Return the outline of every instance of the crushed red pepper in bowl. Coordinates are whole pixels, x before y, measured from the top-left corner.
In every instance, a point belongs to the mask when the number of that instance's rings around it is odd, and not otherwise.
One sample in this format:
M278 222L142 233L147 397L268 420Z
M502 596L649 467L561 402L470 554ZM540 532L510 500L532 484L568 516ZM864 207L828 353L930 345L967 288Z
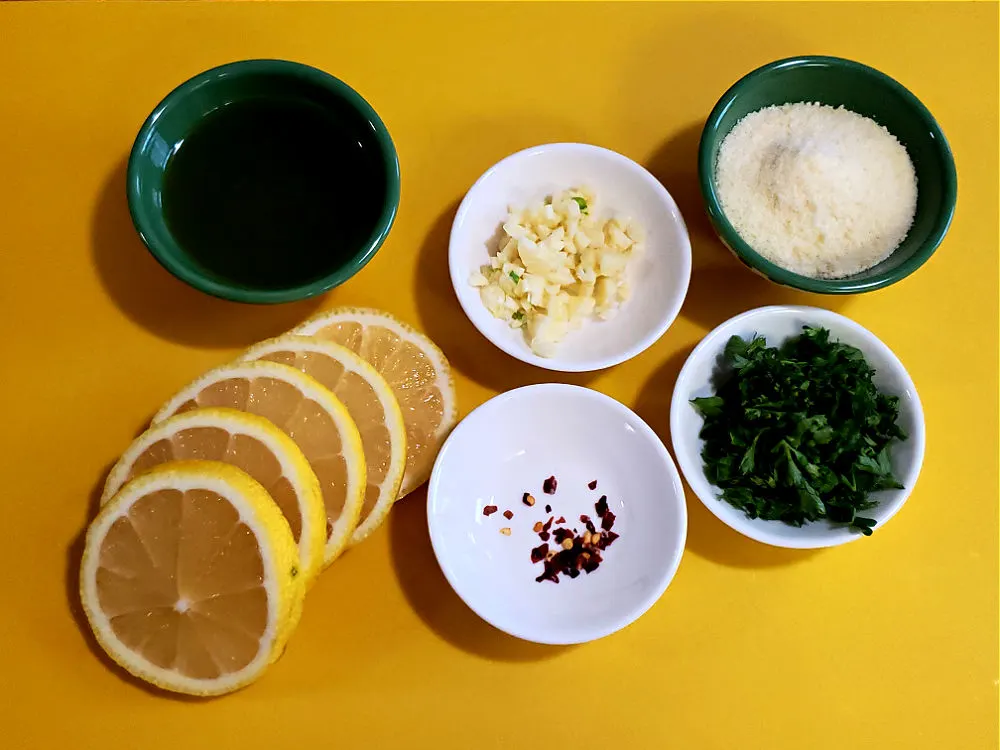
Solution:
M582 572L589 574L597 570L604 559L602 552L620 537L611 531L616 517L608 508L606 495L601 497L594 507L601 524L600 530L588 515L582 514L579 518L586 528L581 536L577 530L558 525L567 521L562 515L554 521L551 516L545 524L535 524L534 529L544 543L531 550L530 557L533 564L543 563L545 569L535 580L540 583L546 580L558 584L560 573L574 579ZM554 475L542 487L547 494L556 494L556 481ZM553 523L557 524L550 534L558 549L552 550L547 543ZM596 489L597 483L595 479L587 487L592 490ZM546 512L551 513L551 507L547 505Z
M577 529L564 526L566 518L561 515L557 518L551 515L545 522L536 521L531 528L539 537L542 543L529 551L532 564L544 563L544 571L534 580L538 582L549 581L558 584L560 574L573 578L579 577L581 571L589 575L597 569L604 560L602 553L620 537L612 530L617 516L609 510L606 495L602 495L593 507L600 522L599 528L588 514L581 514L578 519L585 529L582 536ZM556 494L558 483L555 476L551 476L543 481L543 493L550 495ZM529 507L535 506L535 499L528 491L522 494L522 503ZM483 516L490 516L498 511L498 506L490 505L483 508ZM499 532L507 537L513 533L511 527L502 527ZM508 509L501 514L508 520L513 518L514 512ZM597 489L597 479L587 484L590 490ZM546 504L544 509L546 514L552 514L552 505ZM554 542L556 548L550 548L549 539Z

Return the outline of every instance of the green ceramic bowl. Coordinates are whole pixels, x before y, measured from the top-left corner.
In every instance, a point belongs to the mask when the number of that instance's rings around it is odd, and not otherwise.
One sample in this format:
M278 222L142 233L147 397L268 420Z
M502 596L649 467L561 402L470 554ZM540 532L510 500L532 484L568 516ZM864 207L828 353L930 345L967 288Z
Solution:
M127 199L133 223L149 251L170 273L197 289L217 297L245 303L283 303L318 295L348 280L371 259L383 243L397 214L400 190L399 164L396 151L387 129L372 107L349 86L327 73L302 64L277 60L249 60L231 63L204 72L178 86L154 109L142 126L132 148L127 166ZM306 261L303 273L262 273L255 279L240 264L249 263L236 247L220 262L205 263L204 255L192 252L192 243L179 240L178 224L168 222L171 180L165 178L175 155L200 124L223 108L240 105L243 111L277 102L284 106L307 108L337 133L336 138L357 137L359 152L365 145L365 177L374 187L365 192L364 211L342 215L330 222L331 234L309 247L279 247L282 241L281 224L276 228L275 256L257 249L272 270L290 268L284 254L295 253L295 259ZM212 223L214 214L207 212L193 224L196 232L200 221L218 237L233 237ZM344 181L348 189L355 174L330 175ZM248 148L247 160L258 156ZM298 205L290 198L292 215ZM210 174L216 165L206 165Z
M890 285L914 272L929 258L944 238L953 217L957 193L956 171L951 150L938 124L919 100L895 80L874 69L852 61L834 57L808 56L776 61L751 72L732 86L714 107L703 130L698 155L699 180L709 219L722 242L748 267L779 284L815 293L847 294L871 291ZM739 236L722 211L715 185L716 160L723 139L741 118L764 107L799 102L814 102L843 107L871 118L888 129L906 148L917 172L918 194L915 220L906 238L890 257L867 271L842 279L817 279L790 272L763 258Z

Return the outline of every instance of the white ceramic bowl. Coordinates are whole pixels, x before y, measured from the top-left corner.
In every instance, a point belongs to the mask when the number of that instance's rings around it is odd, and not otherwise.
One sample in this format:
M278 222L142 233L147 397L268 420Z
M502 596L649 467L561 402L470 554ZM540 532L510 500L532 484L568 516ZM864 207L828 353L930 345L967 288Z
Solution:
M899 424L909 436L908 440L892 444L891 457L894 474L906 489L877 492L878 506L864 513L877 521L874 533L901 508L917 481L925 450L925 428L923 412L914 384L897 356L870 331L842 315L819 308L795 306L769 306L751 310L730 319L709 333L691 353L680 373L672 397L670 419L674 454L689 486L708 509L728 526L750 538L771 545L790 548L817 548L841 545L863 536L845 525L821 521L795 527L780 522L749 518L741 511L718 498L720 491L705 478L701 456L703 441L698 437L704 420L689 402L693 398L712 395L714 391L711 381L726 343L733 334L749 339L755 333L765 337L769 346L779 345L785 340L800 333L804 325L822 326L831 331L831 337L859 348L876 372L873 379L880 390L900 397Z
M454 429L438 456L429 485L428 518L431 542L442 571L458 595L484 620L515 637L546 644L572 644L598 639L629 625L651 607L663 593L680 563L686 536L687 516L681 480L665 447L652 430L631 410L607 396L583 387L545 383L508 391L477 408ZM545 566L531 563L530 550L542 543L532 526L537 522L562 516L582 534L581 513L596 519L594 504L603 494L616 518L613 530L621 536L604 552L604 561L595 572L572 579L561 574L559 584L535 581ZM553 475L558 483L555 495L543 494L543 481ZM537 498L533 508L522 503L525 491ZM487 518L482 512L487 505L498 505L498 511ZM515 514L509 521L502 514L507 508ZM592 480L599 482L596 491L587 487ZM503 527L512 529L508 537L499 532Z
M460 205L452 227L449 249L449 263L452 282L461 306L475 327L501 350L522 361L551 370L571 372L591 371L616 365L641 353L663 335L679 312L687 292L691 269L690 239L677 205L664 187L644 167L613 151L586 144L561 143L538 146L513 154L490 168L471 188ZM470 274L489 262L489 243L499 230L511 206L528 206L564 189L583 186L593 189L605 213L630 215L647 230L646 251L629 270L634 295L611 321L590 321L562 341L555 357L545 358L533 354L522 332L493 317L481 302L479 290L469 285Z

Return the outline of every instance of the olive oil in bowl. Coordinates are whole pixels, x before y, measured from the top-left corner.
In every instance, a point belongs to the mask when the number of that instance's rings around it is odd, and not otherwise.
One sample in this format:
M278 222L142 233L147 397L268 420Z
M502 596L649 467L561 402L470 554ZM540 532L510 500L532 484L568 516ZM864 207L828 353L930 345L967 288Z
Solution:
M162 101L143 125L129 159L127 191L133 221L148 249L167 270L198 289L229 300L273 304L312 296L344 282L368 262L381 245L395 217L399 196L398 162L392 141L378 116L360 96L341 81L317 69L287 61L255 60L229 64L206 72L181 85Z
M207 272L238 284L260 288L280 288L308 283L349 261L374 228L382 209L385 187L376 144L359 140L357 132L348 132L322 108L306 101L264 99L233 103L207 116L181 145L167 164L163 195L163 212L172 235Z

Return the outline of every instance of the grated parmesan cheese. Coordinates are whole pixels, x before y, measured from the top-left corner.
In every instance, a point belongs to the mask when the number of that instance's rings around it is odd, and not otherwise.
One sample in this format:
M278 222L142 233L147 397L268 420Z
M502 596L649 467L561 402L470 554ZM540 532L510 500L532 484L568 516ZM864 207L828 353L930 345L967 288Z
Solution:
M886 259L904 239L914 219L917 195L916 173L906 150L890 132L876 122L844 108L808 103L766 107L741 119L723 141L717 161L716 182L723 211L739 235L761 255L778 265L805 276L834 279L859 273Z

